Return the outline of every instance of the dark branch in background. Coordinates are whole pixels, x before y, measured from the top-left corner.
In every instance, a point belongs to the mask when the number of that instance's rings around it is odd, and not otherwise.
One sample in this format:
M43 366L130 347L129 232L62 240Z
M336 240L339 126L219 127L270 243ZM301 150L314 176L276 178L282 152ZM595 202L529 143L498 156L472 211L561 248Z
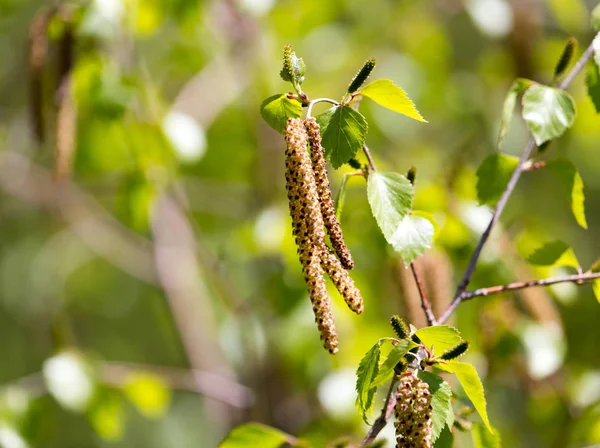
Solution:
M466 291L475 269L483 248L487 241L495 225L498 221L521 175L527 166L528 162L536 147L535 141L532 136L526 146L523 152L518 165L512 175L503 194L498 202L490 222L481 237L470 260L464 275L457 289L455 296L447 309L439 320L439 323L445 323L463 300L463 295ZM586 50L570 72L559 85L559 89L566 89L574 79L583 69L589 61L593 54L593 48L591 44Z
M360 448L366 447L376 438L380 431L386 426L387 422L392 415L396 404L396 393L395 395L397 379L395 376L391 382L387 393L385 402L380 415L376 420L366 436L361 443Z
M421 300L421 304L429 327L438 323L437 322L432 310L431 304L428 299L422 282L417 271L415 263L414 262L410 264L411 270L417 286Z

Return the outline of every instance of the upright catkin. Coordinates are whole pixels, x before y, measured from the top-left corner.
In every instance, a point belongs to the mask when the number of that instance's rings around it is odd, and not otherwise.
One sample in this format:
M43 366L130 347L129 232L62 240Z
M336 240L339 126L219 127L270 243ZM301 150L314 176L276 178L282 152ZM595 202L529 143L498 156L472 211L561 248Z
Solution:
M320 199L321 210L324 223L330 238L331 244L341 263L345 269L352 269L354 266L354 262L345 241L341 227L336 215L327 174L326 163L323 148L321 144L320 126L313 117L305 119L304 123L307 131L311 150L311 160L317 187L318 195Z
M419 379L414 372L408 372L402 374L399 386L397 390L395 412L396 448L432 448L431 434L432 426L432 414L431 395L428 384Z
M323 220L314 176L310 159L307 152L308 138L306 130L300 119L288 119L285 129L285 136L287 144L286 153L286 185L288 196L290 213L299 256L312 305L315 318L324 346L330 353L335 354L338 350L338 341L329 297L326 290L326 285L321 264L321 250L325 247L324 240Z

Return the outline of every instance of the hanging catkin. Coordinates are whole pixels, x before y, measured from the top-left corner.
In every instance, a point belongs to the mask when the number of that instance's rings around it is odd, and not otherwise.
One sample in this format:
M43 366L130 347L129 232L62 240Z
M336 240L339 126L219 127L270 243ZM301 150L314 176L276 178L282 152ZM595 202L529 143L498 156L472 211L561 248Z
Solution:
M364 310L363 300L359 290L356 287L353 280L335 256L327 246L321 252L321 262L324 269L344 299L350 309L357 314L361 314Z
M324 236L323 223L316 185L311 163L307 150L308 138L306 130L301 120L297 119L289 119L286 124L285 135L287 144L286 155L286 185L293 228L301 264L319 331L325 348L332 354L337 352L338 341L329 298L321 265L321 251L324 247Z
M346 269L352 269L354 266L354 262L344 239L341 227L336 215L331 193L327 172L323 148L321 144L320 126L313 117L306 119L304 123L307 131L311 150L311 159L319 197L323 219L326 228L333 248L339 259L342 265Z
M397 390L397 398L395 410L396 448L432 448L431 436L432 422L432 416L431 395L428 384L424 382L416 376L414 372L405 372L401 377L399 386Z

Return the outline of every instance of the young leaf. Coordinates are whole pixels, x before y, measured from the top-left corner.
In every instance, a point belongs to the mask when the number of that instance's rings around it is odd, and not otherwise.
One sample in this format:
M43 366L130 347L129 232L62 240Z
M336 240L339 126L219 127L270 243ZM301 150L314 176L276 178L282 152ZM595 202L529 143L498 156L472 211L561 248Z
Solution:
M394 374L394 368L400 361L408 351L417 346L415 343L407 339L399 341L399 343L393 346L384 362L380 364L379 371L376 376L372 381L370 385L372 389L384 384L391 379Z
M430 248L434 234L434 226L428 218L414 215L409 215L402 220L391 240L387 239L401 257L405 265L408 265L421 255L423 254L426 249Z
M294 444L295 438L283 432L269 426L258 423L248 423L234 428L219 445L219 448L245 448L250 447L273 448L278 448L285 443Z
M436 354L440 354L454 347L464 341L458 330L453 327L441 325L436 326L426 327L417 330L415 333L421 341L424 344L429 348L434 348Z
M356 404L360 411L364 421L368 424L367 417L367 413L371 410L373 398L376 389L371 386L378 373L379 367L380 349L381 345L385 339L380 339L366 354L361 360L357 370L357 380L356 385L357 397Z
M590 97L597 113L600 113L600 69L598 65L595 60L592 60L588 66L586 77L586 83L588 92L588 96Z
M559 59L555 68L554 75L555 79L563 75L570 63L577 47L577 41L574 37L570 37L567 42Z
M549 169L550 168L556 173L564 187L565 193L569 199L572 212L577 222L582 228L587 229L587 224L584 205L585 198L583 190L583 182L581 177L573 163L565 159L559 159L548 164Z
M276 94L264 100L260 107L260 111L263 118L269 125L278 132L283 134L288 118L299 118L302 114L302 106L300 102L287 98L287 94Z
M305 69L305 64L302 58L298 58L295 52L289 44L284 47L283 57L284 61L282 70L280 72L281 78L285 81L291 82L295 87L300 85L304 81Z
M391 110L422 122L426 122L417 110L414 104L407 95L404 90L397 86L390 79L379 79L370 83L360 90L361 94L371 99L380 105Z
M483 161L476 172L477 178L477 193L480 204L494 205L498 201L505 189L508 182L519 162L517 157L499 153L489 155Z
M600 279L597 279L592 282L593 291L595 296L599 303L600 301ZM592 265L589 271L592 272L600 272L600 259L599 259Z
M533 265L546 266L560 265L578 268L579 264L571 248L565 243L561 241L552 241L554 242L545 243L542 247L537 249L527 258L527 262Z
M491 428L491 431L488 431L485 426L479 423L474 423L471 431L474 448L501 448L501 441L500 436L496 428Z
M445 426L449 424L449 421L453 421L453 413L451 401L452 392L450 387L440 376L430 372L419 370L418 377L429 385L429 391L432 396L431 404L433 409L432 424L432 441L434 442L439 436Z
M88 419L92 427L98 436L107 441L112 443L120 441L124 435L126 415L122 396L113 390L103 389L97 396L94 403L89 410L87 414Z
M518 78L513 83L507 94L503 107L502 116L499 132L497 143L498 148L500 148L508 131L517 101L518 97L532 84L532 81L522 78Z
M470 399L489 431L492 431L487 414L486 401L483 386L476 370L473 365L466 363L455 361L450 361L446 364L456 376L461 384L468 398Z
M395 173L371 172L368 178L367 190L368 200L373 214L386 240L391 244L393 240L393 237L403 220L408 214L412 206L413 194L413 188L409 181L402 175Z
M572 126L576 115L576 109L575 104L571 96L563 90L546 86L535 84L528 88L525 92L522 99L523 108L522 115L538 146L561 135Z
M130 401L139 411L143 415L148 418L158 418L164 415L170 405L171 399L171 392L161 377L151 373L143 372L134 372L126 378L123 388L123 391Z
M317 121L321 127L322 139L322 144L325 150L325 156L335 169L340 167L355 155L357 151L361 149L364 144L368 127L365 117L361 114L348 106L335 106L316 117Z

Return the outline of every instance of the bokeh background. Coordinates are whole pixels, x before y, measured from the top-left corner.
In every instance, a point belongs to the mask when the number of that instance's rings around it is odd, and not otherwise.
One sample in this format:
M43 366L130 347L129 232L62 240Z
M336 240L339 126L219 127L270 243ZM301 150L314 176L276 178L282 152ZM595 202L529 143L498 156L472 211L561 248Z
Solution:
M357 265L352 274L366 301L366 313L355 317L332 288L334 310L340 337L340 352L333 358L321 348L291 235L284 184L284 140L261 120L258 107L264 98L291 88L279 78L282 46L291 43L308 67L303 87L310 97L341 97L352 76L369 56L379 60L373 76L390 78L405 89L429 123L418 123L363 100L361 110L369 120L368 142L379 169L403 173L413 165L418 168L416 208L434 214L439 228L433 248L417 262L437 313L447 304L491 211L476 204L476 170L483 158L494 152L502 102L516 75L548 83L566 38L576 36L584 47L592 40L588 14L596 2L579 0L382 0L282 1L100 0L62 5L73 24L74 61L70 77L74 151L71 180L56 181L56 133L56 108L60 43L66 23L55 18L48 25L49 48L43 71L42 106L47 138L39 144L30 125L32 76L28 53L31 22L57 3L26 0L0 0L0 445L9 448L40 447L214 447L234 425L249 421L261 421L322 446L342 436L359 441L368 430L354 407L354 372L361 357L380 337L392 336L387 319L396 312L418 327L425 324L410 276L385 242L369 210L363 178L351 178L342 217L343 228ZM566 285L482 298L463 304L452 322L473 345L466 360L474 363L485 382L491 419L507 447L579 447L600 444L600 307L589 286ZM545 242L560 239L571 245L585 270L600 254L600 124L580 75L570 89L579 107L575 126L545 152L543 159L570 158L578 168L585 184L588 231L577 226L561 186L551 172L539 170L524 175L478 266L473 288L567 272L558 268L534 269L523 258ZM503 148L518 156L528 135L516 118ZM346 167L330 174L334 191L338 189ZM457 433L457 446L470 447L470 436ZM467 407L458 387L457 411Z

